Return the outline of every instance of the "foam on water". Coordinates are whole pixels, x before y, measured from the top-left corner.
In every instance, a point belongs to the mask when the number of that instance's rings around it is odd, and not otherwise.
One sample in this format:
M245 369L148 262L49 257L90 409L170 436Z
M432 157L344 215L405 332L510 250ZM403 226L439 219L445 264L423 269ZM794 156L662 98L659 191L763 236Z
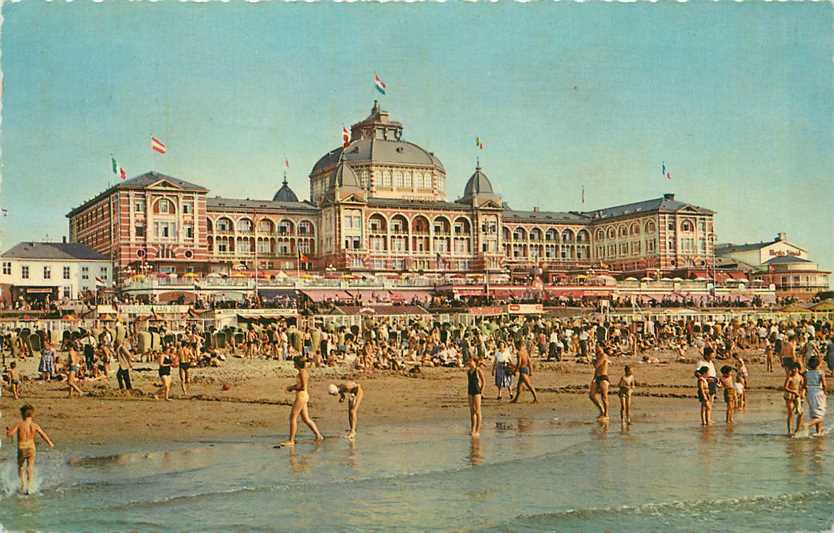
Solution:
M355 443L332 438L319 445L304 442L292 450L272 448L272 440L179 444L165 448L124 450L100 448L77 451L70 459L52 450L38 455L38 479L43 480L38 494L27 498L12 496L17 487L15 467L9 461L2 469L3 494L0 498L0 523L17 530L75 531L146 530L166 531L287 530L425 530L442 529L502 531L653 531L692 530L694 524L724 531L830 531L834 518L830 503L834 498L834 472L829 438L788 439L776 432L784 422L780 419L737 425L733 433L719 427L706 431L691 425L637 424L629 430L604 430L597 425L555 423L549 419L503 419L486 426L479 441L465 437L465 426L406 425L400 428L376 428L361 433Z

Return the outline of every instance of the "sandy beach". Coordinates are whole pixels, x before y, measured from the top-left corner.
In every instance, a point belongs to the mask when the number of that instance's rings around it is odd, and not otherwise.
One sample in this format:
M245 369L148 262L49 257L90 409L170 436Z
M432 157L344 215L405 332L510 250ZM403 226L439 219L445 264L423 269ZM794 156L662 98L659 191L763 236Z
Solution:
M293 395L285 390L295 379L291 363L230 357L223 367L194 369L191 395L186 398L180 393L178 376L174 378L174 400L167 402L153 399L158 383L155 363L134 363L134 394L119 391L113 373L108 381L89 381L83 384L87 397L66 399L66 384L26 380L23 385L23 396L16 402L6 390L0 403L7 424L22 403L32 403L37 409L37 418L61 448L104 444L122 446L219 439L242 439L275 435L276 442L287 434L287 418ZM438 424L468 424L465 370L461 369L423 368L415 375L378 371L370 375L350 373L338 368L311 369L311 414L326 436L340 436L346 427L345 406L326 393L327 384L349 377L364 384L367 394L360 413L359 428L390 425L394 427L403 423L432 421ZM500 420L552 417L566 423L593 423L596 413L586 394L592 371L591 365L570 362L536 364L533 380L540 393L539 403L531 403L532 397L525 391L519 404L511 404L506 397L498 402L488 363L484 370L488 383L484 398L484 417L487 424ZM659 417L691 421L693 429L699 428L698 411L693 377L695 353L687 354L692 362L674 362L671 353L659 351L648 353L662 362L651 364L622 359L612 359L610 374L613 386L619 380L625 364L632 364L637 378L633 423L655 422ZM763 360L749 352L744 355L749 364L751 385L747 415L781 412L784 408L780 391L784 376L779 366L770 374L765 373ZM21 363L22 375L34 376L37 362L32 358ZM619 424L617 395L611 393L611 424ZM722 426L724 405L718 400L714 410L715 425ZM736 424L743 424L745 414L740 415ZM302 439L307 428L301 428Z

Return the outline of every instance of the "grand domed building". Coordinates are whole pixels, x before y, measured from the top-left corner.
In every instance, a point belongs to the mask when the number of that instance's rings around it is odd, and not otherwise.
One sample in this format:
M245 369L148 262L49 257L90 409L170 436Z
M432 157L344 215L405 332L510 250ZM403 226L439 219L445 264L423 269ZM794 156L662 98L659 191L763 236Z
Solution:
M309 175L310 199L301 201L285 179L271 201L210 197L205 187L154 172L128 179L69 212L71 241L84 243L112 258L118 269L147 266L162 272L271 271L294 269L388 272L479 272L540 269L549 274L595 268L638 274L654 271L710 268L714 229L712 211L676 200L671 193L655 199L591 211L552 212L535 209L524 211L507 208L491 177L477 164L461 192L447 191L447 173L436 153L405 139L403 127L375 102L368 117L351 126L349 142L324 154L313 166Z

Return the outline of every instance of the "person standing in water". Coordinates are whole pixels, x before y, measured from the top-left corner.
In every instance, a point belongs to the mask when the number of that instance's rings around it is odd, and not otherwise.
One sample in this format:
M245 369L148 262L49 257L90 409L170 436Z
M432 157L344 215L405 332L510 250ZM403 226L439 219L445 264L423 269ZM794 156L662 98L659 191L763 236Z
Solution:
M594 375L589 387L589 397L593 404L599 409L600 413L597 419L601 421L608 419L608 393L610 382L608 375L608 367L609 361L605 352L601 346L596 346L596 356L594 360Z
M620 418L622 423L631 424L631 414L632 394L635 387L635 377L630 366L626 365L624 368L624 374L621 378L618 384L618 393L620 405Z
M804 386L799 364L794 362L789 362L788 374L784 384L784 398L786 406L787 416L787 433L791 436L795 434L799 429L802 422L803 412L801 398ZM794 428L793 424L794 415L796 415L796 424Z
M495 378L495 384L498 389L497 401L502 399L501 393L503 389L507 389L509 393L510 398L512 398L512 382L514 373L511 369L511 355L504 342L500 341L496 350L492 371Z
M287 392L295 392L295 399L291 411L289 419L289 439L281 444L281 446L294 446L297 432L299 416L315 435L315 440L320 441L325 438L319 431L314 421L310 418L308 410L309 392L308 394L309 378L309 374L305 367L305 360L303 356L296 356L293 361L297 372L297 378L296 383L287 387Z
M709 385L706 377L709 370L707 366L702 366L694 373L697 380L697 396L700 403L700 415L702 427L711 425L712 396L709 390Z
M339 402L343 403L347 396L348 404L348 415L349 427L345 437L349 439L354 439L356 435L358 420L358 410L364 397L364 389L360 384L354 381L348 381L338 384L340 385L331 384L328 389L329 394L334 395L339 395Z
M20 492L28 495L31 487L36 457L35 437L39 436L52 448L54 444L44 430L33 421L34 409L31 405L27 404L20 408L21 420L12 427L6 427L6 433L7 437L17 436L17 460L20 488Z
M523 339L517 338L515 344L517 355L519 377L515 396L511 401L516 404L521 396L522 386L526 386L530 390L533 395L533 403L537 403L537 394L531 380L533 371L532 362L530 358L529 353Z
M482 418L481 406L482 392L485 383L485 379L482 371L479 366L479 360L477 356L471 356L468 361L467 380L469 411L470 411L471 432L470 433L472 437L478 437L480 433Z
M824 372L819 370L820 362L819 358L815 357L810 357L808 364L808 369L805 374L805 387L810 419L806 424L807 428L814 427L817 435L823 434L824 430L824 417L826 413L827 404L826 399L826 392L827 386Z

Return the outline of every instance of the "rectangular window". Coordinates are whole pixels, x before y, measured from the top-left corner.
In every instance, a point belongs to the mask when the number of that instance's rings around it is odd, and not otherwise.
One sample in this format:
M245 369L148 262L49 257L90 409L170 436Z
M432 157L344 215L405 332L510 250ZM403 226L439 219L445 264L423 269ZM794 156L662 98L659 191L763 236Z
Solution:
M46 280L51 279L51 267L47 265L46 265L44 266L43 267L43 279Z
M262 240L258 242L258 253L263 254L270 254L271 252L270 245L270 241L266 240Z
M102 279L106 279L108 274L108 268L106 267L100 267L100 277L101 275Z
M240 252L246 253L250 253L252 250L251 245L251 241L247 239L244 239L237 242L237 250Z
M135 227L135 236L138 237L145 237L145 225L143 224L137 224Z
M145 211L145 205L144 201L139 201L135 202L135 211L138 213L144 213Z
M29 268L26 264L21 267L21 275L22 279L29 279Z
M191 203L184 203L183 206L183 214L192 214L193 212L193 204Z
M70 278L70 266L64 266L63 269L63 279L65 280L69 280Z
M83 266L81 269L82 273L82 279L84 280L88 280L89 278L89 269L87 266Z
M4 275L11 275L11 271L12 267L11 266L11 262L3 262L3 269L2 271Z
M177 234L176 227L177 227L175 222L155 222L156 230L156 234L157 238L162 239L175 239Z
M184 227L185 233L185 237L188 239L193 239L194 237L194 230L193 225L187 224Z
M228 251L228 243L226 242L219 242L218 245L218 250L220 253L224 253Z
M71 288L67 286L63 287L63 297L66 299L70 299L71 297Z

